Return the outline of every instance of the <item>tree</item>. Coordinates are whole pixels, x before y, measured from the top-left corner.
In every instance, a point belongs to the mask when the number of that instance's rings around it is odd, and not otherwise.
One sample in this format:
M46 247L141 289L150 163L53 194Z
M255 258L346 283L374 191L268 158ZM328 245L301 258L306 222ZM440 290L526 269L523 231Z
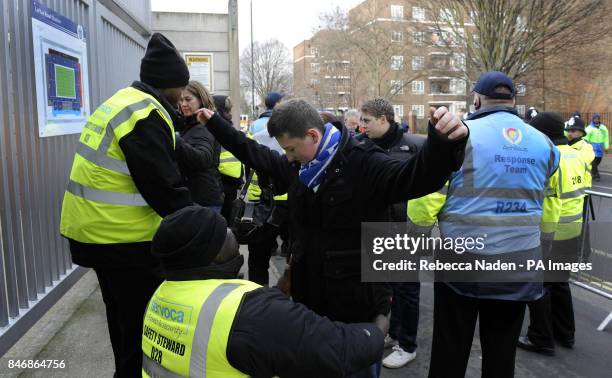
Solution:
M516 80L528 83L536 77L543 81L545 71L573 64L585 71L593 62L578 52L608 34L612 30L607 19L608 14L604 0L582 0L564 1L542 0L439 0L429 6L429 11L435 22L434 31L447 49L453 50L462 49L466 54L466 64L463 71L465 78L471 81L476 80L480 73L492 70L499 70L507 73Z
M424 59L413 68L413 64L407 58L413 54L409 52L410 38L415 27L408 23L399 23L380 19L381 9L379 2L366 2L349 12L337 8L330 12L321 14L319 31L312 40L319 53L319 61L325 66L326 76L347 78L343 81L319 80L313 90L330 93L329 86L333 83L340 87L342 92L346 92L351 107L355 107L363 100L374 97L384 97L391 100L402 94L404 90L414 80L428 75L428 67Z
M241 78L241 86L248 89L249 93L254 86L256 99L259 104L263 103L266 95L271 92L289 93L292 83L292 74L290 54L288 50L283 43L276 39L272 39L264 42L255 42L253 46L253 67L251 59L251 51L250 47L243 50L240 58Z

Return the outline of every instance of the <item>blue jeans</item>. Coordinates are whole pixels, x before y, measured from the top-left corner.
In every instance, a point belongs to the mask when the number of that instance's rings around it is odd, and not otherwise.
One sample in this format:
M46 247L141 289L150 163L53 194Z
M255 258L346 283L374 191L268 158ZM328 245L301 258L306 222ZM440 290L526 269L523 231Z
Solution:
M391 316L389 334L393 339L397 340L399 344L406 352L411 353L415 351L417 347L417 342L416 344L419 314L420 282L395 282L390 284L393 291L393 296L391 308Z

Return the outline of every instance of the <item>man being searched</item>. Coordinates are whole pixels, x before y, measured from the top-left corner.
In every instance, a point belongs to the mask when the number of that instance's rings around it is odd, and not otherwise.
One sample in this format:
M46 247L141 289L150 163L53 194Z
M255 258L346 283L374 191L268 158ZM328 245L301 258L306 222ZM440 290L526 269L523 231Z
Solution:
M221 216L208 209L196 205L184 208L164 218L153 240L152 253L160 259L162 274L165 280L152 296L148 305L142 330L142 376L149 377L274 377L345 377L368 366L381 358L388 322L385 317L379 316L375 323L343 324L318 315L304 306L291 301L276 288L264 288L252 282L236 279L244 260L239 253L237 242Z
M393 293L391 309L391 321L389 334L385 340L385 347L392 347L393 351L382 362L386 368L400 368L416 358L416 343L419 313L420 282L393 282L390 283ZM368 138L394 158L400 160L406 160L415 155L425 142L424 137L406 133L395 120L393 106L383 98L378 98L365 102L361 108L362 115L361 119L365 132L356 137L360 140ZM390 206L388 221L406 223L407 201L401 201Z
M559 184L561 199L561 211L550 253L543 256L548 260L555 263L571 263L577 261L581 239L583 216L583 205L588 167L580 153L568 145L568 141L564 134L564 122L558 113L541 112L529 124L550 138L560 151L559 176ZM571 293L568 281L569 277L569 270L558 272L546 272L545 293L543 297L533 302L529 302L530 323L527 334L519 339L518 346L527 350L548 355L554 355L555 339L561 346L572 348L574 344L574 336L575 328L573 307Z
M557 169L559 153L550 140L527 124L518 116L514 107L515 90L512 80L502 72L492 71L481 75L474 88L474 105L476 110L466 121L471 131L462 168L451 175L447 190L408 202L409 220L415 227L430 228L438 221L442 238L484 238L483 247L462 251L444 250L436 253L436 259L452 259L464 262L486 259L505 261L539 260L541 253L540 228L549 180ZM466 371L477 319L479 324L482 353L482 377L514 377L515 351L525 312L525 302L539 299L544 294L539 272L516 272L482 271L462 273L454 272L437 272L434 288L434 327L429 377L463 377ZM559 201L550 201L558 208ZM505 282L495 282L503 278Z
M340 124L324 123L315 108L302 99L292 99L276 105L267 126L268 131L287 153L282 155L261 145L235 130L218 115L203 108L200 115L220 143L244 163L275 181L277 193L288 192L290 212L291 263L279 283L282 287L289 281L291 294L296 301L302 303L319 314L336 321L353 322L371 322L377 315L390 313L390 291L386 284L361 282L360 275L361 222L387 221L389 204L427 194L440 188L453 170L458 169L462 163L468 128L444 107L433 112L427 141L417 155L403 162L392 158L370 141L359 141L349 136L348 130ZM379 366L373 366L366 371L360 372L361 376L376 376Z
M181 186L182 179L175 159L175 129L176 111L183 87L188 84L189 74L186 64L170 41L157 32L151 37L140 67L140 81L136 81L129 87L120 90L107 100L91 115L80 137L62 206L60 232L68 239L73 262L79 265L93 268L96 273L105 305L111 342L115 359L116 377L133 377L139 375L141 370L140 333L147 302L162 280L153 274L154 260L150 254L150 242L163 217L181 208L193 204L188 188Z

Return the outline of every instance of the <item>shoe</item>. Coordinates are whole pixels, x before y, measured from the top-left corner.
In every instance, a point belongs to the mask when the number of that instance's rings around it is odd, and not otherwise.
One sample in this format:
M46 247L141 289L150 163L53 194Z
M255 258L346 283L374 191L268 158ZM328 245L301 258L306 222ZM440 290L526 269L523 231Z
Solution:
M393 347L393 352L383 359L382 363L384 367L389 368L395 369L396 368L400 368L404 366L416 358L416 352L409 353L403 350L398 344Z
M557 339L557 343L563 347L569 349L573 349L574 343L575 343L574 339L567 340L563 340Z
M398 345L398 341L392 338L391 336L387 335L384 340L384 348L387 349Z
M554 348L541 346L537 345L530 341L527 336L520 336L517 346L522 349L526 350L549 356L554 356L555 352Z

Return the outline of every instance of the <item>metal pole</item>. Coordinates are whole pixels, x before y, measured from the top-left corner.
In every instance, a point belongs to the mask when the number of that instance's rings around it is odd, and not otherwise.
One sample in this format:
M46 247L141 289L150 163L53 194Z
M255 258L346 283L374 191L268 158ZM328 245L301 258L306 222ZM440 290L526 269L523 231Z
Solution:
M253 30L253 1L251 0L250 3L250 21L251 31L250 35L251 39L251 70L252 92L252 113L254 119L256 117L255 110L256 105L255 104L255 94L254 71L254 53Z

